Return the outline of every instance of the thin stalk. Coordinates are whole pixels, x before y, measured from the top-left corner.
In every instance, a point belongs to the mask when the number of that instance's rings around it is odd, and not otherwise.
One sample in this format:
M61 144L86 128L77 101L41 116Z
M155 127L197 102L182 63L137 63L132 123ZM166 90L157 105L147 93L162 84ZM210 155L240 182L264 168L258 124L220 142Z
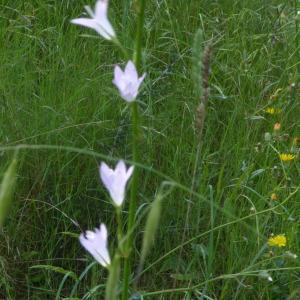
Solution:
M138 71L140 69L142 52L142 36L144 24L144 20L146 0L140 0L139 3L140 5L138 14L137 27L136 37L135 44L135 48L133 60ZM140 135L138 105L136 101L131 102L132 133L132 154L134 162L139 162L139 157ZM128 220L128 226L127 231L131 233L134 226L135 217L137 206L137 193L139 174L139 170L135 168L131 184L131 190L129 211ZM124 272L123 283L122 300L128 300L129 279L131 272L131 258L130 253L132 248L133 240L133 234L130 234L127 241L126 246L126 256L124 260Z
M114 39L113 41L115 44L117 46L124 56L126 60L129 58L129 55L126 49L120 42L118 39Z
M299 40L299 18L300 16L298 14L298 5L297 0L294 0L294 4L295 20L295 45L297 53L296 57L298 62L300 57ZM297 76L299 75L298 73L300 69L300 67L298 63L297 66Z
M132 123L132 155L133 159L131 159L135 162L139 162L139 123L138 106L136 101L134 101L131 105ZM137 192L139 173L139 169L135 168L132 178L131 187L130 201L128 221L128 232L130 232L134 225L134 222L137 205ZM127 250L131 251L130 250L132 246L133 234L130 234L129 238L128 236L127 246Z
M120 256L116 253L113 259L113 261L109 268L109 276L106 284L105 299L106 300L117 300L118 289L118 285L120 274Z
M116 208L116 212L117 226L117 233L119 248L121 248L121 244L123 236L122 229L122 223L121 212L121 208L117 207L119 208Z
M297 0L294 0L294 4L295 20L295 32L296 30L295 40L297 52L300 53L298 52L299 50L298 48L299 44L298 40L299 26L299 22L298 7Z
M186 292L195 290L204 285L208 283L210 283L221 280L234 279L247 276L260 277L260 272L268 272L289 271L295 271L300 269L300 267L295 266L297 267L288 267L278 268L264 269L245 272L236 273L228 274L221 275L204 281L193 286L183 287L184 288L168 289L151 292L146 292L141 295L145 298L151 296L151 297L169 293L170 294L174 295L176 293L184 293Z

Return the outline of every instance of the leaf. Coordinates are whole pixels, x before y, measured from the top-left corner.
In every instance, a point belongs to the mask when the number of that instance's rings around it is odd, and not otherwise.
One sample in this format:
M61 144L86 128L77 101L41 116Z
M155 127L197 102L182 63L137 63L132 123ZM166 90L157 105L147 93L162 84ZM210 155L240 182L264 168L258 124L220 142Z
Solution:
M12 202L15 185L16 179L17 160L15 157L4 174L1 185L0 192L0 227L2 226L7 215L7 214Z
M77 238L79 238L79 234L78 233L68 232L61 232L61 234L72 237L73 238L79 239Z
M250 179L252 179L258 176L264 172L265 172L265 169L259 169L254 171L253 171L250 176Z
M193 243L192 245L192 249L196 254L201 256L205 259L206 256L208 256L208 251L207 247L203 244L197 244Z
M179 281L188 281L198 278L196 277L199 277L194 274L171 274L171 278L172 278Z
M255 115L248 117L245 119L256 120L264 120L265 118L265 117L258 115Z
M78 280L78 278L74 272L67 270L64 269L60 267L49 265L36 265L31 267L29 268L31 269L41 269L49 271L51 271L65 275L69 275L68 276L75 280Z

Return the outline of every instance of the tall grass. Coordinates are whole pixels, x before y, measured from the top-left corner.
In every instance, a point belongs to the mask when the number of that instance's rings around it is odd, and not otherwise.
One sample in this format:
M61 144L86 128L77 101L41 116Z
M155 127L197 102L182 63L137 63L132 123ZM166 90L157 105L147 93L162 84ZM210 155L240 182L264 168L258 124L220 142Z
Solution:
M216 1L150 0L146 11L141 62L148 78L140 97L143 142L140 146L140 183L138 188L139 204L137 218L141 217L141 225L136 228L134 250L140 249L144 225L144 214L163 180L175 188L162 202L162 217L155 245L147 258L136 290L129 290L130 294L138 292L146 299L299 299L299 259L294 259L294 254L299 256L299 157L289 163L279 161L278 153L291 151L292 138L300 136L299 115L299 66L298 31L294 1ZM19 151L18 183L12 208L1 233L0 256L0 298L9 299L103 299L107 273L82 251L77 238L79 232L103 221L113 230L116 226L105 190L99 183L98 164L102 158L115 160L124 156L131 160L130 111L119 98L111 83L113 63L122 62L122 54L111 50L110 45L89 32L92 37L86 38L87 31L70 25L70 19L79 16L86 1L15 1L1 0L0 12L0 132L1 174L5 172L17 145L23 144ZM194 197L190 197L198 141L194 129L195 114L199 101L193 85L192 70L192 47L194 35L199 28L203 31L203 45L211 42L213 49L210 84L211 92L204 125L200 172ZM127 48L133 44L135 33L134 2L111 0L110 18ZM271 248L265 244L272 233L287 235L286 248ZM281 122L281 130L271 142L264 139L266 132L273 133L274 122ZM265 112L266 107L280 108L282 113L270 115ZM272 192L278 195L278 201L270 200ZM189 219L186 226L186 213L190 205ZM115 237L109 236L111 243L116 243ZM187 225L184 241L181 235ZM128 201L124 213L128 212Z

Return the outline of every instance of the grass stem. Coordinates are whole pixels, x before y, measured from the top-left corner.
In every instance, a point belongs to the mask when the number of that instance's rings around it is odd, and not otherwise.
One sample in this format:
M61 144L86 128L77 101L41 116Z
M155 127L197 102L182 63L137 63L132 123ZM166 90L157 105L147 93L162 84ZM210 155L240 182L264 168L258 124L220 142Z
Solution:
M135 65L138 71L140 69L142 52L142 36L144 24L144 19L146 0L140 0L139 2L140 6L139 7L136 38L135 45L134 58L133 58ZM134 162L139 162L139 142L140 138L139 125L139 120L138 105L136 101L131 104L132 126L132 156ZM131 231L134 225L134 221L137 207L137 191L139 175L138 169L136 168L132 177L131 190L129 211L128 222L128 232L132 232ZM128 300L129 279L131 271L131 258L130 253L132 248L133 240L133 236L134 235L130 234L127 243L126 247L127 257L125 257L124 266L124 270L122 298L124 300Z

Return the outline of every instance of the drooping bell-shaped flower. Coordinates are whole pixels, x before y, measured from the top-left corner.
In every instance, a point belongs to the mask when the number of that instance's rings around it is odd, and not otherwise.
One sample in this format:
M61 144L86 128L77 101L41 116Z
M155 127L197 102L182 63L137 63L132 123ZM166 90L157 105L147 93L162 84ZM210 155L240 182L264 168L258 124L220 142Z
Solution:
M96 3L95 7L95 11L91 11L93 10L89 6L85 6L85 8L90 17L91 18L79 18L71 20L71 23L83 26L94 29L96 32L104 38L108 40L110 40L116 37L115 31L114 30L109 20L108 19L107 12L108 8L109 0L98 0Z
M111 263L111 261L109 253L107 246L107 229L105 225L106 224L101 224L99 229L95 227L95 231L89 231L89 230L84 233L81 234L79 238L80 242L82 245L94 258L97 261L104 267L108 267Z
M145 72L139 79L138 74L136 68L133 62L129 61L126 66L124 72L123 72L121 68L117 65L114 70L114 75L113 84L117 87L119 91L121 96L125 101L130 102L134 101L137 97L139 88L146 75Z
M121 206L124 200L125 196L126 185L133 172L134 167L132 165L127 171L124 161L120 160L117 164L114 170L110 168L103 162L101 163L100 168L100 176L103 183L107 189L114 203L117 207Z

